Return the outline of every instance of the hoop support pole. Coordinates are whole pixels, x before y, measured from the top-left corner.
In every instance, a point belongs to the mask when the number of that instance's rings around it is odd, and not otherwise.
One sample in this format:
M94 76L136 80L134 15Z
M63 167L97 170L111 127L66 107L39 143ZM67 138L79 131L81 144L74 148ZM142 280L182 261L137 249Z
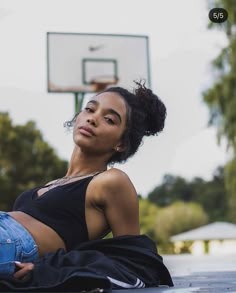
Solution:
M74 100L75 104L74 102L75 108L75 114L76 114L81 111L83 103L84 97L84 93L81 93L77 92L76 94L75 92Z

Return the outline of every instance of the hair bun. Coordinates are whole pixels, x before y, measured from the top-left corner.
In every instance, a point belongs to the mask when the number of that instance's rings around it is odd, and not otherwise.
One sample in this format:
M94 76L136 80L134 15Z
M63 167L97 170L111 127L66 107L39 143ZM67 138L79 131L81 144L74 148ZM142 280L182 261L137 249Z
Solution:
M165 122L166 116L166 108L164 104L157 95L154 94L151 89L149 89L145 87L145 83L141 84L141 82L135 82L138 86L135 90L135 94L136 96L139 100L143 110L145 129L146 129L145 134L147 136L154 135L163 130Z

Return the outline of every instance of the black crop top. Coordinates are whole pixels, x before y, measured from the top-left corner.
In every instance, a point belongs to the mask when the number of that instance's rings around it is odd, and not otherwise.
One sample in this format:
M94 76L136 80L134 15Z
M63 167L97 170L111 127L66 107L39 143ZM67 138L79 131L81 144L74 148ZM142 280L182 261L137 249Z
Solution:
M35 218L50 227L57 232L60 237L64 240L67 250L70 250L74 248L79 244L88 240L88 234L85 216L85 197L87 186L94 176L90 176L83 179L55 187L52 189L47 191L42 195L38 197L37 191L45 186L42 186L26 191L19 195L14 204L13 211L21 211Z

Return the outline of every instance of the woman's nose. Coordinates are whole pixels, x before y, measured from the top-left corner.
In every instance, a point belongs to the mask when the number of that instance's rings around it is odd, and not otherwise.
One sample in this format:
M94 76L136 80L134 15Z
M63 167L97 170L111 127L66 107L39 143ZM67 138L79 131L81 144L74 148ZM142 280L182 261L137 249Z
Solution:
M92 125L95 126L96 126L96 121L94 117L89 117L88 119L87 117L87 122Z

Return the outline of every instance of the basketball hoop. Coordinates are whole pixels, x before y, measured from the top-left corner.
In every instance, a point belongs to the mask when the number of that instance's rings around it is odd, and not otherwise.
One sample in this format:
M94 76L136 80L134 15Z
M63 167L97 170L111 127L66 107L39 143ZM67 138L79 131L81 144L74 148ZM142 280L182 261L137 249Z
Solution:
M112 85L116 85L118 83L119 79L117 78L112 77L112 78L107 77L103 76L104 77L100 76L90 81L91 86L93 86L94 92L99 92L103 91L108 88L108 87Z
M75 102L75 114L80 111L85 95L97 93L101 92L112 86L120 86L129 89L131 81L144 78L147 82L147 86L150 87L149 48L149 41L148 36L138 35L102 34L80 33L69 33L47 32L47 88L49 93L73 93Z
M94 86L89 85L73 86L58 86L54 84L51 82L49 82L48 85L48 90L52 92L59 92L63 93L67 92L78 93L89 93L95 91L93 90Z
M51 82L48 83L48 88L50 91L57 92L75 92L73 93L80 92L88 93L93 92L100 92L104 90L110 86L110 85L114 85L118 83L120 79L112 77L111 78L103 76L104 77L100 76L102 77L97 77L91 80L89 84L85 85L77 86L69 86L63 87L61 86L57 86Z

